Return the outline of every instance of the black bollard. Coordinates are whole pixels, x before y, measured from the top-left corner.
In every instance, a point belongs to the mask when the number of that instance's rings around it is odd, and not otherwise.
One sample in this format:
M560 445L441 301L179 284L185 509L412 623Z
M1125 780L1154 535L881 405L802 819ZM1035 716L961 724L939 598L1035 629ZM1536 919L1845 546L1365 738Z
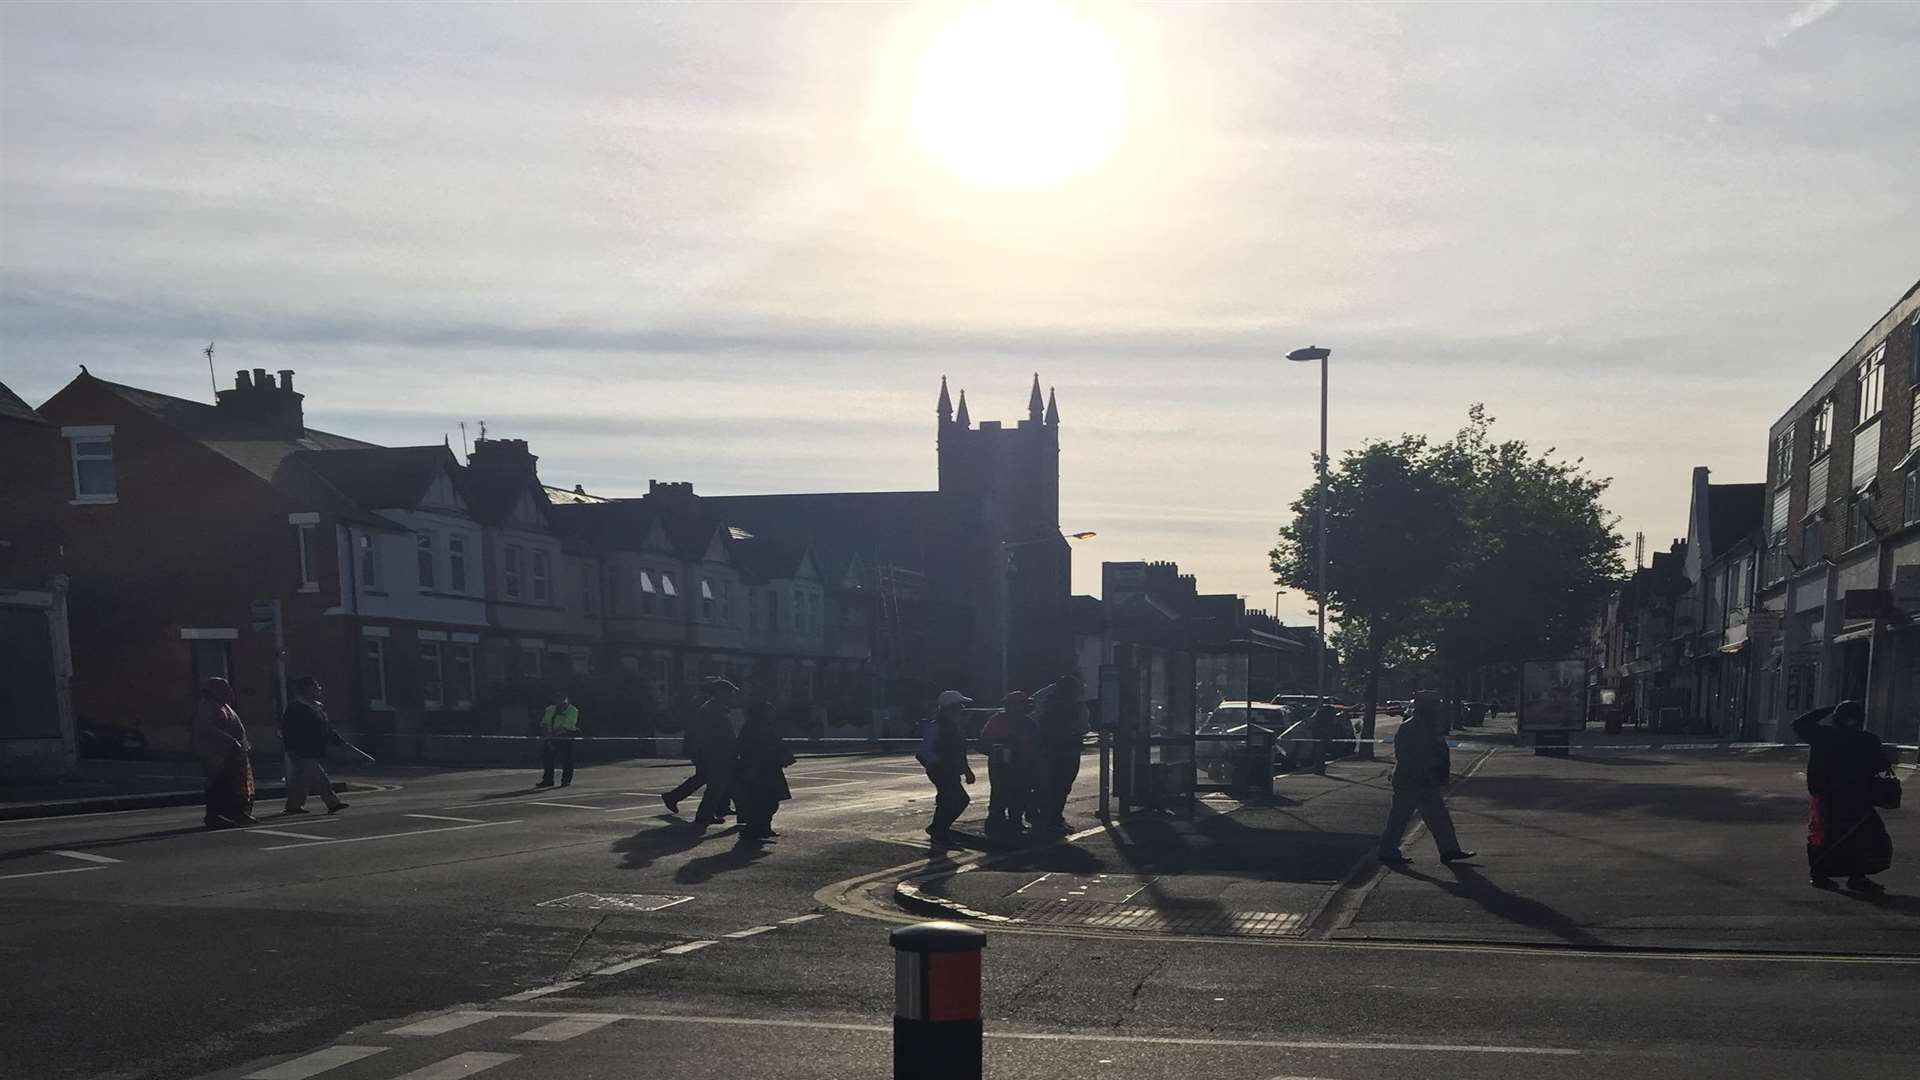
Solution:
M982 951L986 944L986 933L976 928L953 922L929 922L892 930L889 940L896 951L896 999L893 1070L894 1080L980 1080L983 1074L983 1026L981 1018Z

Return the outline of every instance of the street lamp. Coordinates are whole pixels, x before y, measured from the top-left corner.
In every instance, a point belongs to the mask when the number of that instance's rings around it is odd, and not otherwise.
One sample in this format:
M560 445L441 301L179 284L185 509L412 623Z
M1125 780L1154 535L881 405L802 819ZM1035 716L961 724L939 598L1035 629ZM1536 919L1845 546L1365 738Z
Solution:
M1011 580L1015 565L1015 551L1026 547L1052 543L1055 537L1043 537L1036 539L1016 542L1002 541L1001 546L1004 560L1000 585L1000 690L1003 695L1010 690L1009 652L1011 593ZM1093 531L1083 531L1063 535L1061 539L1069 541L1092 539L1098 534Z
M1326 636L1327 570L1328 396L1328 361L1332 350L1322 347L1311 346L1294 350L1287 355L1288 360L1296 362L1319 361L1321 369L1320 422L1320 440L1317 464L1317 484L1316 511L1317 523L1316 688L1317 704L1324 707L1327 697Z

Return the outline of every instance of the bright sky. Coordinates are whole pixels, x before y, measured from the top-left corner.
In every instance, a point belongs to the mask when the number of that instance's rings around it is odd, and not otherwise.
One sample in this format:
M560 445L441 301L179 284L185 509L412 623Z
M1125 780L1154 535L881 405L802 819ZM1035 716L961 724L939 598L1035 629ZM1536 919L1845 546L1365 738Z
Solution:
M205 400L209 339L225 386L235 367L297 368L312 425L393 444L437 443L463 420L533 441L548 482L632 495L651 478L690 480L707 493L932 487L935 396L941 374L967 390L974 419L1018 419L1032 371L1060 390L1064 528L1100 533L1078 550L1077 588L1097 592L1100 559L1175 559L1208 589L1273 603L1263 556L1287 503L1309 480L1317 414L1315 370L1280 358L1309 342L1334 348L1333 445L1415 429L1445 436L1482 400L1506 434L1557 447L1616 479L1612 507L1656 547L1684 532L1689 467L1705 463L1725 483L1761 478L1767 426L1920 275L1920 4L1349 4L991 7L844 5L0 5L0 378L37 405L78 371ZM1304 622L1304 598L1287 596L1281 614Z

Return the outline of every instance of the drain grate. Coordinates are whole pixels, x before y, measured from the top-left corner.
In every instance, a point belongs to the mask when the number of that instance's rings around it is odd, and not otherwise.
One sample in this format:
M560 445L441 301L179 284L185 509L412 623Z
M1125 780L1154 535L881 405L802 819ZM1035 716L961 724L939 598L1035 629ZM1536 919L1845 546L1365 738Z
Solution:
M648 894L600 894L588 892L579 892L539 903L542 908L643 913L657 911L690 901L695 897Z
M1018 914L1021 920L1034 925L1074 926L1147 932L1207 934L1239 936L1294 936L1304 931L1305 915L1301 913L1241 911L1205 906L1169 906L1147 907L1088 901L1052 901L1033 902L1022 906Z

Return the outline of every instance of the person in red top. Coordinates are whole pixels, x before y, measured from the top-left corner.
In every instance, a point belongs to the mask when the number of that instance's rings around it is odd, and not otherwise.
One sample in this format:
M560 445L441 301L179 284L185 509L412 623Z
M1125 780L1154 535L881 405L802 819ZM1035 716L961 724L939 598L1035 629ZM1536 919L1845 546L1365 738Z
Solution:
M988 816L984 827L989 836L1016 836L1024 831L1022 822L1027 800L1029 759L1034 743L1029 695L1017 690L1006 694L1002 709L989 718L982 728L979 739L983 753L987 756L990 788Z

